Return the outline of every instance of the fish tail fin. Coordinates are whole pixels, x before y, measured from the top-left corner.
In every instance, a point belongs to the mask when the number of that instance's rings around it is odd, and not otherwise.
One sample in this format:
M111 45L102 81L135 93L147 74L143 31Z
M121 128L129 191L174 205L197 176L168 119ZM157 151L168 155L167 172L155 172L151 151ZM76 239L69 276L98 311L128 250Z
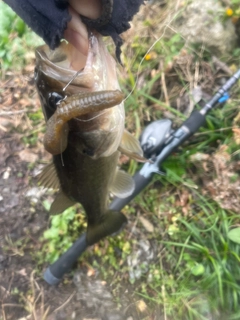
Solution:
M92 225L88 225L87 234L87 241L88 245L92 245L100 240L105 237L115 233L119 231L127 222L127 217L126 219L125 215L120 212L111 210L108 210L103 216L101 220L96 224Z

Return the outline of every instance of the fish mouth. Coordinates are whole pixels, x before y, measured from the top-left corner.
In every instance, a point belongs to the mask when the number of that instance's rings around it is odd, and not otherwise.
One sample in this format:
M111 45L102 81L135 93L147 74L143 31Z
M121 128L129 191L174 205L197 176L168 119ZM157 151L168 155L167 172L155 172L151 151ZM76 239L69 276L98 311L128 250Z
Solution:
M89 47L87 57L80 52L72 45L66 41L62 41L58 49L52 50L46 45L41 46L37 48L35 53L36 57L35 81L41 101L45 107L48 103L49 97L52 93L56 93L62 95L62 99L63 97L82 92L92 92L106 90L118 90L120 89L117 78L116 71L116 65L115 61L109 53L102 40L102 37L96 31L92 32L89 32Z
M60 82L63 88L70 82L70 88L75 86L90 89L93 87L94 81L94 75L93 68L96 63L95 58L98 54L99 48L97 37L91 33L89 35L89 51L87 57L80 52L72 45L64 40L56 50L52 50L46 45L41 46L36 49L36 62L37 70L44 74L48 78L50 78Z
M88 36L89 42L88 52L87 57L80 52L72 45L64 40L57 49L51 50L46 44L37 48L35 53L36 57L35 80L37 84L42 74L45 78L44 81L51 81L51 87L54 87L54 80L57 84L58 90L62 89L68 84L68 89L65 93L69 92L71 94L77 93L81 88L85 91L89 91L114 90L119 89L119 86L116 74L116 65L115 61L109 53L103 42L101 35L94 31L90 31Z
M63 100L65 97L76 96L82 93L91 93L99 91L114 91L120 89L116 72L116 62L109 53L101 37L97 32L89 33L89 47L87 56L83 56L79 51L69 43L63 41L57 49L51 50L45 45L36 49L36 57L35 80L43 111L46 121L54 114L57 109L59 100ZM123 102L109 109L103 109L103 112L93 111L69 120L70 132L86 133L83 139L89 140L89 135L93 136L97 135L98 139L101 143L96 148L96 143L90 143L90 151L94 147L96 157L109 155L116 151L120 143L123 131L125 115ZM111 139L106 139L106 135L111 137ZM103 145L102 138L106 142Z

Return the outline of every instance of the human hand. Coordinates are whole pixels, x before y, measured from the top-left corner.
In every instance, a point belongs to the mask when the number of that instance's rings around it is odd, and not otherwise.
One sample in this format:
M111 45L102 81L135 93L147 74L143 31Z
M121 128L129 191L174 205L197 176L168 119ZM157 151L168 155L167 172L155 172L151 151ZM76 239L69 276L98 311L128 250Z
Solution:
M88 34L86 26L81 20L80 15L84 16L91 19L96 19L100 16L101 12L101 0L69 0L69 12L72 18L68 23L67 28L64 33L64 38L69 42L81 53L86 56L88 52Z

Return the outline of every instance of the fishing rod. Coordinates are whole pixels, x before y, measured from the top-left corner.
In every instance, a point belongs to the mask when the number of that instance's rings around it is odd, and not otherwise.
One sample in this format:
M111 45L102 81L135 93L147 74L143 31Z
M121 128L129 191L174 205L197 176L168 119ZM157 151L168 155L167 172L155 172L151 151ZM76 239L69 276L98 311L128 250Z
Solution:
M119 211L133 199L149 184L155 173L162 174L159 169L163 161L186 140L199 130L200 127L204 125L206 119L206 115L217 105L223 105L229 98L228 91L233 87L240 78L240 68L217 92L200 110L194 110L178 129L174 130L172 128L172 121L168 119L158 120L151 123L144 129L140 137L140 141L144 154L152 162L146 162L143 166L133 177L135 184L134 192L128 198L119 198L115 197L108 208L115 211ZM86 233L84 233L58 260L48 267L44 274L44 279L48 284L53 285L58 284L61 280L64 274L69 271L88 246L86 238Z

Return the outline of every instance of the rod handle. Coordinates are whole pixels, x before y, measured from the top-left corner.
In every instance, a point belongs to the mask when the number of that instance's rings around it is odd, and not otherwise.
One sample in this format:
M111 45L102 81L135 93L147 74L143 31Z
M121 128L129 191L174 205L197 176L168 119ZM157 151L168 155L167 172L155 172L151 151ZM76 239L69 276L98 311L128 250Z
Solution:
M87 246L86 237L86 233L84 233L59 259L47 268L44 274L44 279L47 283L51 285L55 285L59 283L61 280L64 274L70 270L79 257L86 249L88 245Z

